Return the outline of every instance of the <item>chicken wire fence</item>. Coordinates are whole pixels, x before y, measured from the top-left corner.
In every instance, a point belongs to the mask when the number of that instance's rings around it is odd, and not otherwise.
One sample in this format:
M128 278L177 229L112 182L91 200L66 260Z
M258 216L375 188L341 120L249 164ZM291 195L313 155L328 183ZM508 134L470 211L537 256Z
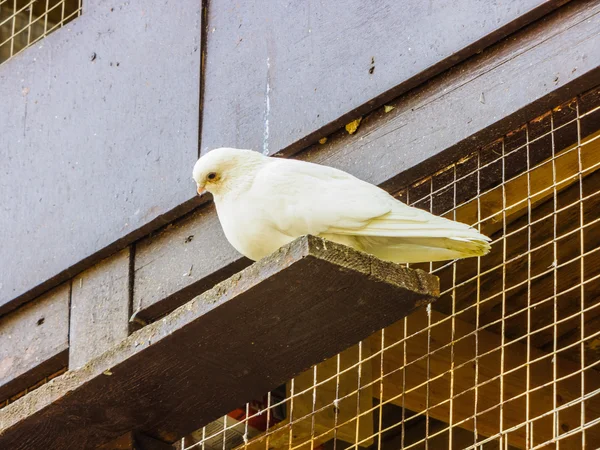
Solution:
M302 374L269 393L184 438L178 445L183 449L442 449L591 449L600 448L600 268L600 218L600 94L600 88L571 100L438 172L404 188L396 195L407 203L474 226L494 240L490 255L452 262L412 265L432 272L441 278L441 298L426 310L419 311Z
M0 64L8 60L25 49L80 15L82 11L82 0L0 0Z

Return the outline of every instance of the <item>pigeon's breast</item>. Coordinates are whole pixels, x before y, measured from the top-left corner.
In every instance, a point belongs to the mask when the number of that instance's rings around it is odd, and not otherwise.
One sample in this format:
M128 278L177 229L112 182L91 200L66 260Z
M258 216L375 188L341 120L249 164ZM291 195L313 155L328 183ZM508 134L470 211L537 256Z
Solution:
M217 201L216 204L218 216L225 235L230 244L239 252L248 258L256 261L276 251L282 246L292 241L294 238L280 232L257 204L239 199L235 201Z

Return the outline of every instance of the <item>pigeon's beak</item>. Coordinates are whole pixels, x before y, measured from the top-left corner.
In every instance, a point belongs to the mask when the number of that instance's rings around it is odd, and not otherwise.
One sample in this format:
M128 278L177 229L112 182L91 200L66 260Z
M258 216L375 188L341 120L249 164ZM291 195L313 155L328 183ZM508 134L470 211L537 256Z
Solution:
M198 185L197 188L197 192L199 196L201 196L206 193L206 191L203 186Z

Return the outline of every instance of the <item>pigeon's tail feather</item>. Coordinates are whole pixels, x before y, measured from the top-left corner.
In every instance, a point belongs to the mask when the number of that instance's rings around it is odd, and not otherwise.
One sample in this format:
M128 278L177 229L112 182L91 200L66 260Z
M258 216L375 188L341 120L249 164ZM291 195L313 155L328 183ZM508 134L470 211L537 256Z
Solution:
M401 263L409 263L439 261L487 255L490 249L490 239L468 225L433 215L424 211L416 210L399 203L395 209L389 213L368 221L362 228L330 228L327 232L342 239L351 240L345 243L385 260Z
M381 259L399 263L410 263L451 260L452 259L482 256L489 252L490 246L485 238L457 238L423 237L419 238L413 237L402 238L392 237L373 237L361 236L356 239L363 250L376 256Z

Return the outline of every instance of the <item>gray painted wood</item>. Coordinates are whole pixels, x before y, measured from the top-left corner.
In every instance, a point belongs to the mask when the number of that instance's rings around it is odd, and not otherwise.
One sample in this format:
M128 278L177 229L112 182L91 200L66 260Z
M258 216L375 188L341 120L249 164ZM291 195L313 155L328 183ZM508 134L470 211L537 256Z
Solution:
M74 369L82 366L90 360L106 351L126 338L129 333L130 303L129 296L129 274L130 252L128 248L104 260L75 277L72 284L72 290L70 324L70 335L69 368Z
M366 2L362 0L340 2L307 1L231 2L224 0L210 1L209 11L202 138L202 152L221 146L250 148L271 154L284 150L298 149L354 119L356 115L367 112L486 47L502 37L548 12L566 1L530 0L510 0L499 2L476 0L456 0L440 2L382 0Z
M3 231L0 250L0 314L35 296L48 287L89 265L91 255L96 262L124 245L118 241L138 237L191 207L187 202L196 195L190 172L198 154L200 44L200 1L170 0L158 3L120 2L113 0L96 0L88 6L86 1L83 15L0 67L0 159L3 163L0 174L0 227Z
M420 176L430 174L469 152L476 149L599 82L600 78L600 3L574 2L478 56L473 58L411 93L389 103L396 108L388 113L379 111L366 118L356 134L350 136L343 130L334 134L325 145L318 144L295 156L300 159L332 165L392 191ZM228 276L227 271L219 277L219 271L245 263L227 243L213 208L203 208L184 220L175 222L172 228L142 240L137 247L134 299L136 305L149 309L148 318L157 316L151 310L164 312L190 299L189 286L209 285ZM194 236L190 243L184 241L190 236ZM484 104L479 100L484 92Z
M3 260L0 281L0 315L197 206L189 173L198 152L201 2L170 0L150 8L131 2L92 0L84 5L84 15L0 67L0 120L5 126L0 137L0 154L6 161L0 194L6 201L0 225L8 234L0 246L1 253L11 255L10 261ZM476 0L456 0L434 7L419 0L366 2L355 0L347 4L270 2L269 9L256 2L210 2L202 146L234 145L270 151L297 149L352 118L403 92L565 2L561 0L513 0L497 4Z
M0 447L14 450L40 448L49 450L66 448L81 449L94 448L134 429L165 442L172 442L252 399L267 392L313 365L332 356L429 303L439 296L438 278L427 273L402 267L318 238L305 236L284 247L278 252L256 263L158 321L134 333L121 343L80 369L68 372L12 404L0 410ZM43 426L44 433L36 432Z
M363 121L358 132L352 136L342 133L343 138L331 139L324 145L314 146L304 158L342 169L372 183L394 190L422 175L427 175L486 144L563 102L600 83L600 2L577 1L569 4L552 14L450 71L404 97L388 104L396 108L387 114L380 111Z
M7 398L18 393L23 390L32 386L46 377L67 366L69 341L69 282L43 296L31 304L0 318L0 403Z

